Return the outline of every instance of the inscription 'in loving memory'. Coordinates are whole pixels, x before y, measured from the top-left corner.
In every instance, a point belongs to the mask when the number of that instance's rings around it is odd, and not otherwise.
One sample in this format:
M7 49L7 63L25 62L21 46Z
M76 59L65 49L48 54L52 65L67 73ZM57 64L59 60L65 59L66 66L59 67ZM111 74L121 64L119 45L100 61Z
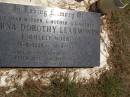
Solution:
M86 67L99 65L100 46L99 39L99 30L100 32L99 25L100 16L98 13L86 12L75 11L53 8L43 8L39 7L18 5L14 4L10 4L0 3L1 8L0 11L0 61L0 65L2 64L3 67L7 66L9 67L13 66L18 67L69 67L81 67L85 66ZM6 10L4 9L6 6Z

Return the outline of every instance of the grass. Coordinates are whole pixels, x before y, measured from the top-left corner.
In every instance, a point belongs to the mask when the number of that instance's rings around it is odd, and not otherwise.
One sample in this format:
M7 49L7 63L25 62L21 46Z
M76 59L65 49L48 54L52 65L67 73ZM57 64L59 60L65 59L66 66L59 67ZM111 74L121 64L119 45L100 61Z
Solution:
M6 94L2 92L0 95L0 97L124 97L122 96L123 90L122 92L123 85L122 81L116 76L113 74L108 76L108 74L106 74L102 75L101 79L96 81L93 79L91 79L90 83L88 83L76 82L75 79L74 79L70 81L68 76L67 73L65 74L56 73L50 77L50 85L48 86L42 85L40 81L27 80L24 84L24 86L22 87L16 85L15 88L17 88L17 90L8 94Z
M124 97L124 92L125 94L124 90L124 86L125 88L123 80L120 78L118 74L113 74L111 75L102 75L102 79L100 79L100 83L101 81L100 85L100 89L102 92L104 96L102 97Z
M121 1L125 4L129 3L129 0L123 0Z
M130 48L129 50L130 46L129 44L130 42L130 17L129 19L130 13L130 6L127 6L127 8L121 10L115 11L110 11L109 14L110 15L107 19L107 23L109 24L108 26L110 31L109 36L110 42L111 40L111 45L109 49L109 53L110 57L109 56L108 63L113 67L113 71L117 74L118 78L121 78L122 81L125 86L124 85L123 91L124 89L124 94L126 94L122 97L128 97L130 96L129 92L130 88L129 85L130 87Z

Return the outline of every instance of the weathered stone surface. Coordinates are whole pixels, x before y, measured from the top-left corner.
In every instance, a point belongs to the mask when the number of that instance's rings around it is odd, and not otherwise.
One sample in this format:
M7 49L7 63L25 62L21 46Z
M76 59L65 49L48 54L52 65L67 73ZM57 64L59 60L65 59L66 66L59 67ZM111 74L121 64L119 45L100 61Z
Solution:
M11 69L1 70L0 75L1 82L0 80L0 86L10 86L15 85L11 83L15 83L19 85L23 85L24 81L28 79L32 79L37 80L39 79L43 81L44 82L42 83L47 85L49 83L47 78L49 77L56 72L59 72L64 73L69 70L71 71L70 76L70 80L72 77L72 76L76 74L77 76L77 80L81 80L84 79L89 80L90 78L94 78L98 79L103 72L110 69L109 65L107 63L107 58L108 56L106 44L109 44L109 40L107 35L108 29L106 29L106 26L105 17L102 17L103 22L102 20L101 33L102 31L101 35L103 39L103 42L101 39L101 56L100 67L98 67L87 69L82 68L70 69L60 68L46 69L24 69L20 70L21 72L17 69ZM86 9L89 9L90 5L96 1L99 1L97 0L84 0L80 2L78 2L74 0L0 0L0 2L13 3L17 4L32 5L46 6L53 7L57 7L67 9L77 10L82 11L89 11Z
M21 6L16 4L7 4L1 3L0 6L1 6L0 15L0 22L1 20L0 26L2 25L0 32L0 52L0 66L3 67L92 67L99 66L100 62L100 39L99 35L100 31L100 14L96 13L67 10L54 8L48 8L44 9L40 7L38 7L30 6L26 7L22 5ZM4 20L2 23L2 19L4 15ZM21 9L25 9L26 8L27 12ZM4 44L6 41L6 45ZM20 16L20 21L19 19Z

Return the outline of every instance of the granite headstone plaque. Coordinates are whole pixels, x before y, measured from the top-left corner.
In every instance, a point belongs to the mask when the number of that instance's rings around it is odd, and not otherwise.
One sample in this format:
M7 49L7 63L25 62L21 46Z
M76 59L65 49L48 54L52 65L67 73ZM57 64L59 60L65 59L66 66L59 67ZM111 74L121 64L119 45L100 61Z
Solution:
M70 10L55 8L49 8L34 6L20 5L16 4L0 3L0 67L89 67L98 66L100 63L100 34L99 36L100 28L100 15L99 13L89 12L85 12Z

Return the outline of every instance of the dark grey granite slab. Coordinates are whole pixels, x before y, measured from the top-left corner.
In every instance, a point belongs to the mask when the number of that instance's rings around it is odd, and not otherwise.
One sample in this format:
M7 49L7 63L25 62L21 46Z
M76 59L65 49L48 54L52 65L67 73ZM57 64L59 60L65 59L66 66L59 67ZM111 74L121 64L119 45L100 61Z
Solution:
M34 6L29 6L12 4L0 3L0 67L91 67L98 66L100 63L100 34L99 36L100 28L100 14L98 13L88 12L84 12L54 8L49 8Z

